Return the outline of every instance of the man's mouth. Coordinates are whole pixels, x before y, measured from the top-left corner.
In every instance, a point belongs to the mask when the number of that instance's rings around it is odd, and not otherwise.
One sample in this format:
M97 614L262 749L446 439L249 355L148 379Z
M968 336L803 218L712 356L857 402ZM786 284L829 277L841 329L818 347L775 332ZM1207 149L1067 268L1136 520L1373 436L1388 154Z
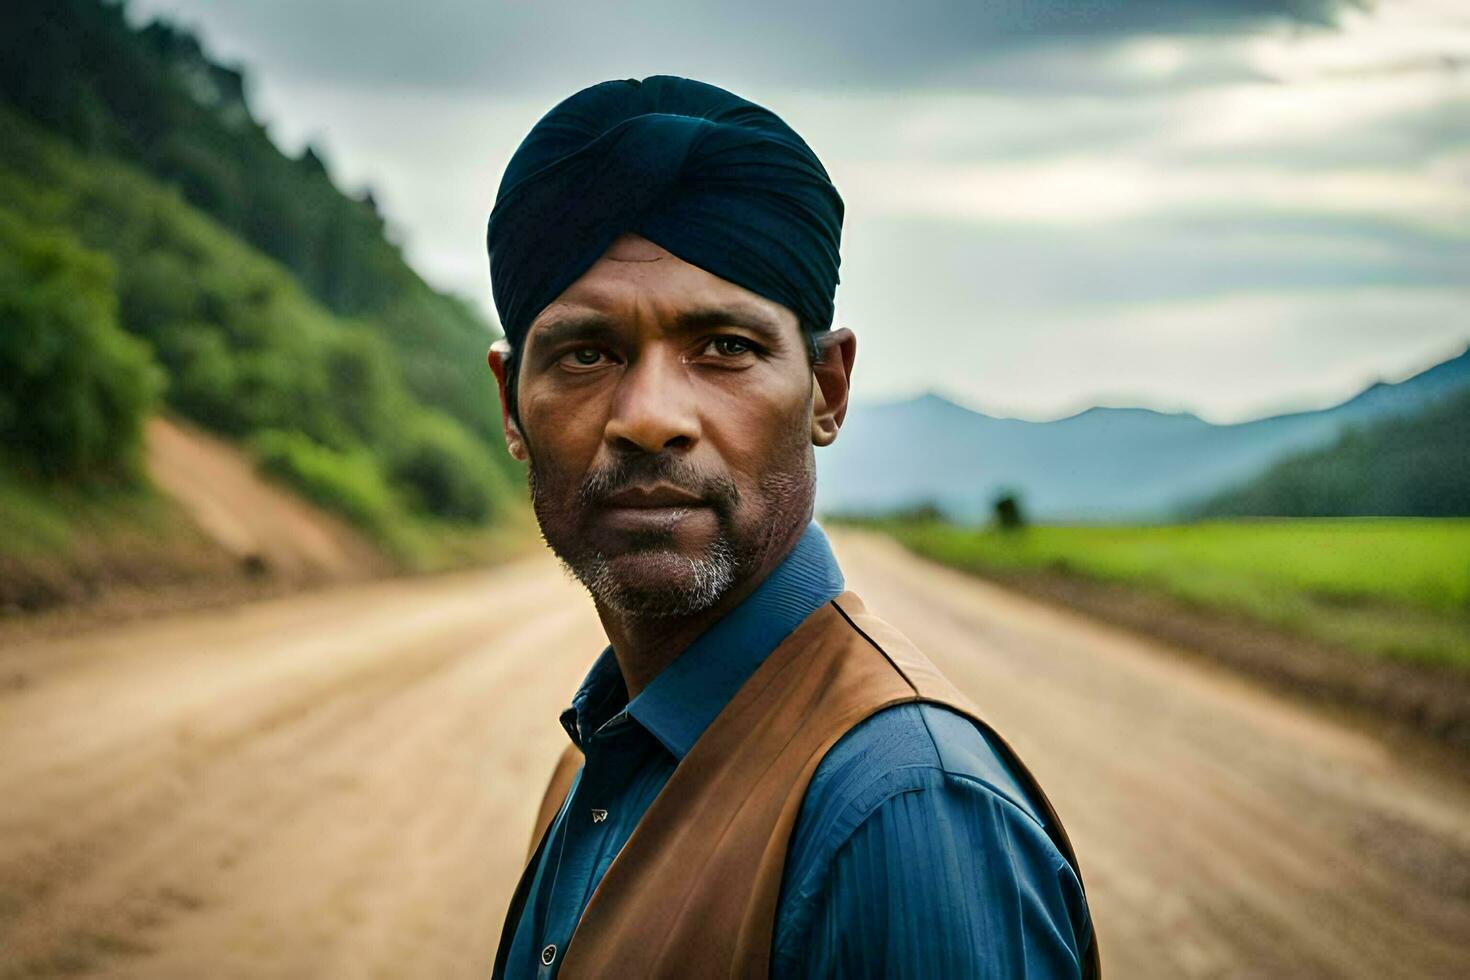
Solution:
M630 487L608 497L605 501L605 506L612 509L676 509L693 507L708 506L707 502L699 496L669 484L655 484Z
M712 513L709 503L698 496L668 484L658 484L626 489L607 498L603 506L602 521L605 525L627 531L659 531L672 532L681 525L693 520L704 519Z

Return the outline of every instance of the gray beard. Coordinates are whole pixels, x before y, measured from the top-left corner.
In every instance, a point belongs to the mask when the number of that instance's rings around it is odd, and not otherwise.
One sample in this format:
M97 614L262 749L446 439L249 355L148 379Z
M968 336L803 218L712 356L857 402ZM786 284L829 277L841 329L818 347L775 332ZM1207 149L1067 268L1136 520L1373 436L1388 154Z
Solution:
M567 554L544 535L543 507L549 506L539 491L534 450L528 474L531 501L543 526L542 537L568 575L581 583L595 600L624 617L636 620L653 620L692 616L713 606L750 571L761 566L776 542L791 530L793 518L803 523L810 518L815 481L814 462L809 447L792 473L774 469L760 479L761 495L768 501L773 519L765 522L753 541L735 543L732 539L733 530L721 519L721 532L702 553L692 558L681 554L676 557L688 570L688 576L670 576L654 588L631 585L615 572L612 558L598 549L571 548Z
M543 520L542 537L567 575L582 584L596 601L627 619L652 620L691 616L714 606L737 581L754 555L742 556L729 537L730 530L722 524L721 532L701 554L692 557L677 553L672 557L687 570L687 574L668 576L655 586L641 586L627 581L615 571L613 557L598 549L559 547L545 533ZM532 502L539 514L545 503L540 495L534 461L528 475Z
M611 561L599 550L572 563L558 555L563 568L580 582L597 601L626 617L643 620L686 617L710 608L720 600L737 580L740 564L737 554L722 535L703 554L693 557L678 555L678 560L687 566L688 574L669 578L664 585L656 588L639 588L631 586L614 572Z

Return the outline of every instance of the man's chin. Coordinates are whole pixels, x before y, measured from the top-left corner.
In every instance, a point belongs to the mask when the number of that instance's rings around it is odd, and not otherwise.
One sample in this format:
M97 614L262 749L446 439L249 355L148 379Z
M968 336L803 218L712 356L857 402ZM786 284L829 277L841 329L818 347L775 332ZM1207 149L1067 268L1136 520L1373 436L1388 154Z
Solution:
M668 546L637 549L614 555L601 555L579 563L572 569L596 600L625 614L645 618L662 618L691 615L715 605L734 584L737 570L733 555L728 549L716 547L693 556Z

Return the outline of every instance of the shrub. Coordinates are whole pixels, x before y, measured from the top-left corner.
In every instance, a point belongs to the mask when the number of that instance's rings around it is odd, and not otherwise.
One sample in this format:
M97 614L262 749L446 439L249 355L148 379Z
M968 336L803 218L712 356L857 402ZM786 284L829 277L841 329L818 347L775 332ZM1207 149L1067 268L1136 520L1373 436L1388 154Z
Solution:
M195 272L178 252L156 249L137 253L128 260L119 283L121 325L138 335L155 340L161 331L177 323L194 320L200 316L202 307L201 292Z
M499 474L490 459L486 447L450 418L430 411L423 411L410 423L398 446L392 451L389 465L391 480L402 489L416 508L433 515L453 520L480 521L492 516L496 501L506 496Z
M322 353L329 402L334 413L357 439L369 444L385 442L412 408L403 386L393 352L381 338L362 329L336 331Z
M11 212L0 210L0 441L26 464L48 478L137 480L140 473L142 425L162 389L163 377L146 343L123 332L117 325L113 267L106 256L86 249L67 233L29 225Z
M169 402L187 416L201 422L215 431L238 436L246 431L245 417L235 396L236 368L232 355L220 334L205 324L184 323L170 326L160 332L157 343L158 357L170 374Z
M281 430L267 430L252 436L251 445L261 468L293 485L314 502L343 514L360 526L380 533L389 530L398 510L395 498L372 456L361 450L341 451L322 446L303 434Z

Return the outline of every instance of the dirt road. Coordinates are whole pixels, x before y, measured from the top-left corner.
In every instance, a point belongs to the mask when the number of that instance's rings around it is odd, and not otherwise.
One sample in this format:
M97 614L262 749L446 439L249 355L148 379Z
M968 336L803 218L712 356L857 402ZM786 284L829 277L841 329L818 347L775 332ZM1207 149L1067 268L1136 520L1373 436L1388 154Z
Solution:
M586 597L547 557L514 566L433 580L363 585L14 646L0 652L0 977L485 977L543 778L564 739L555 716L604 640ZM850 587L930 654L975 699L1039 774L1077 844L1110 977L1445 976L1470 975L1470 793L1464 783L1404 762L1385 742L1127 635L1015 597L908 555L886 540L831 532Z

